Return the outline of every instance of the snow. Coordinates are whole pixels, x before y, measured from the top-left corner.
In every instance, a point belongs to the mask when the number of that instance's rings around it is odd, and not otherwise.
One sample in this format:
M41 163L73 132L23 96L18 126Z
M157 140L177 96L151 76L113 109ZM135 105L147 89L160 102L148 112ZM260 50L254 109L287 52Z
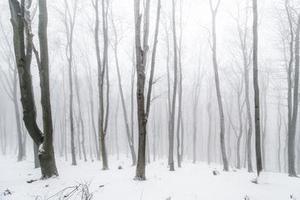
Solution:
M147 166L147 180L142 182L134 181L135 168L130 166L130 161L125 158L119 161L115 160L110 160L110 170L106 171L102 171L100 162L79 162L78 166L71 166L69 162L65 162L63 159L57 158L57 164L59 172L59 177L54 178L47 180L38 180L28 184L27 181L39 179L40 175L40 169L33 169L33 161L16 162L10 158L4 157L0 157L0 200L29 200L33 199L42 200L47 199L56 194L65 188L78 185L81 183L86 183L90 184L89 189L93 194L93 199L100 200L164 200L168 199L175 200L238 200L247 199L246 195L251 200L286 200L291 199L291 194L294 199L300 199L300 179L296 178L290 178L286 174L270 173L263 172L259 180L259 184L255 184L250 181L255 178L255 174L250 174L243 170L237 171L225 172L221 171L219 166L209 166L204 163L184 163L182 168L178 169L174 172L169 172L167 168L166 161L158 161ZM214 176L212 170L220 170L220 175ZM4 192L8 189L12 194L4 196ZM80 197L74 195L71 199L80 199ZM57 195L50 199L60 199ZM123 169L119 170L120 165Z
M44 143L43 143L39 145L38 150L38 154L41 155L45 152L44 147Z

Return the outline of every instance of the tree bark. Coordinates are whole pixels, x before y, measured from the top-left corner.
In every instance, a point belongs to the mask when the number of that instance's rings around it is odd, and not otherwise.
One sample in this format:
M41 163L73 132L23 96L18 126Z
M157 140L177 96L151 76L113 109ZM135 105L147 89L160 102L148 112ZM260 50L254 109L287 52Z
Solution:
M138 158L136 172L135 180L146 180L145 174L146 156L145 157L146 150L146 129L147 121L145 107L145 96L144 92L145 86L145 69L147 61L147 55L149 47L148 48L149 25L150 0L146 1L144 21L143 47L141 41L141 20L142 16L140 12L140 0L135 0L134 3L135 32L135 38L136 60L137 82L137 105L138 125L139 135L138 154Z
M262 172L262 161L261 144L261 140L260 119L260 103L258 79L258 17L257 4L257 0L252 0L253 6L253 74L254 94L255 115L255 140L256 160L257 174L259 177L261 170Z
M36 144L39 145L39 159L41 167L42 178L47 178L58 175L57 169L56 167L53 146L53 132L50 97L49 80L48 42L47 39L47 9L46 0L39 0L39 27L38 27L41 57L36 56L39 69L41 92L41 99L43 119L43 125L44 133L41 132L36 122L36 112L35 105L30 67L31 65L33 46L30 20L30 13L26 12L26 18L25 15L25 1L21 0L21 4L16 0L11 0L9 1L11 16L11 21L13 28L15 57L17 65L21 95L21 99L23 110L23 119L26 127L30 135ZM25 47L25 43L24 30L26 34L26 50Z
M293 176L291 177L297 176L296 170L295 167L295 160L296 156L295 151L296 151L295 147L296 133L296 127L298 112L298 100L299 80L299 66L300 62L299 53L300 40L299 42L300 36L300 16L299 14L298 18L296 34L295 41L295 74L294 78L293 105L292 115L289 134L288 137L288 170L289 176Z

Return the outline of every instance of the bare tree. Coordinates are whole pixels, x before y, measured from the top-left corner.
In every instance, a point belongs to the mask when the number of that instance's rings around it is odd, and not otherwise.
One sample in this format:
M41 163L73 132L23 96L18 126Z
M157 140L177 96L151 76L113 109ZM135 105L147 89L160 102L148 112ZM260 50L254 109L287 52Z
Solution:
M70 121L71 143L71 147L72 165L77 165L76 159L75 144L74 115L73 117L74 113L73 109L74 105L73 95L74 97L73 86L73 55L74 57L73 49L74 31L78 6L78 0L75 0L71 2L71 3L66 0L64 0L64 4L65 8L64 13L61 15L65 17L63 21L65 28L67 38L67 42L65 50L66 57L68 62L68 67L69 89L69 113Z
M278 139L278 144L277 157L278 167L278 171L280 172L282 171L281 158L281 154L282 144L281 146L282 140L281 134L282 128L282 119L281 102L282 104L281 100L282 96L281 97L280 87L279 89L277 88L279 92L278 91L278 95L277 100L278 98L277 106L277 110L278 114L277 121Z
M218 0L216 5L214 6L212 0L209 1L210 5L210 8L212 16L212 36L213 44L212 48L213 56L212 55L214 72L215 79L216 91L218 103L220 119L220 139L222 158L224 170L224 171L228 171L229 169L227 157L226 153L225 136L225 128L224 115L222 99L220 85L217 56L217 42L216 23L216 19L219 6L221 1L219 0Z
M92 80L92 67L90 63L90 60L88 59L88 55L85 55L86 59L87 57L87 62L88 66L86 69L86 75L87 73L86 79L88 87L89 96L90 112L90 121L91 121L94 144L96 146L94 146L96 153L97 160L100 160L100 157L99 146L96 128L94 110L94 96Z
M83 115L81 108L80 88L79 84L78 75L78 70L76 64L75 67L75 80L76 98L77 98L79 121L81 130L78 132L81 133L81 139L81 141L79 136L79 141L79 142L82 149L84 161L87 161L86 151L85 142L85 126L84 122ZM78 134L79 135L80 137L80 134Z
M289 133L288 138L288 169L289 176L297 176L297 174L295 168L295 157L296 159L295 150L295 145L296 127L298 112L298 104L299 80L299 68L300 60L299 56L300 36L300 15L299 13L298 17L295 40L295 68L293 98L293 107Z
M158 0L157 7L156 21L154 38L151 59L150 75L148 85L147 97L146 102L146 119L148 120L150 112L151 104L152 100L153 102L152 95L152 88L156 81L154 81L154 77L156 60L157 47L160 23L161 4L161 0ZM147 146L146 144L148 155L148 163L150 163L150 148L149 141L148 137L146 138L147 142Z
M259 177L261 170L262 172L262 161L261 144L261 140L260 119L260 105L259 101L260 101L259 95L258 74L258 17L257 0L252 0L253 6L253 76L254 92L254 96L255 116L255 142L256 158L257 174Z
M196 163L197 157L197 135L198 129L197 131L198 125L197 127L198 121L198 115L199 99L201 91L202 81L205 74L204 75L203 69L201 66L201 61L200 61L195 74L196 74L196 82L194 83L193 90L193 131L193 163ZM207 108L210 116L211 113L210 108ZM211 124L210 123L209 121L209 127ZM206 106L209 107L210 107L210 105ZM209 128L211 128L210 126Z
M183 125L182 106L182 100L183 86L182 88L183 82L182 62L182 39L183 35L182 16L182 0L180 2L180 33L178 51L179 63L178 67L179 69L179 73L178 92L178 106L177 125L177 131L176 129L177 135L176 133L177 139L177 157L178 167L181 167L182 158L183 146ZM181 133L181 138L180 136Z
M8 76L4 70L1 70L3 77L1 80L2 86L7 95L12 102L14 106L15 116L17 131L18 147L18 151L17 160L20 161L24 159L26 153L24 149L23 145L26 145L24 141L23 140L23 134L21 124L21 119L19 107L18 81L18 77L17 70L15 62L13 62L13 55L14 57L13 51L10 44L7 33L4 30L3 24L0 21L0 28L2 31L4 38L4 51L3 56L4 58L7 62L9 68L8 69Z
M150 0L147 0L145 5L144 18L143 37L141 36L142 15L140 11L140 0L135 0L134 3L135 34L136 63L137 79L137 105L138 125L139 135L138 154L138 158L136 172L135 180L146 180L145 173L145 159L146 137L146 129L147 121L145 107L145 94L144 94L146 74L145 73L145 69L147 61L147 57L149 46L148 47L149 29L149 24L150 4ZM142 44L142 37L144 39Z
M47 25L48 17L46 0L39 0L38 4L39 10L39 18L38 31L40 51L40 57L38 54L37 50L34 50L38 64L40 80L41 100L43 119L43 126L44 134L39 128L36 122L36 114L35 105L30 68L31 68L32 54L34 48L32 39L33 35L31 29L31 17L28 10L31 6L30 1L26 6L24 0L20 3L16 0L9 0L10 11L11 15L11 21L13 28L15 57L18 71L22 105L23 109L23 117L25 125L30 135L34 141L39 147L39 158L41 166L42 178L47 178L58 175L55 160L53 145L53 130L51 109L50 96L48 47L47 32ZM26 36L26 47L25 45L25 34Z
M174 142L175 124L176 104L177 95L178 77L178 52L177 41L176 22L176 7L175 0L172 0L172 23L173 49L174 59L173 63L174 67L174 79L173 88L172 101L170 115L170 123L169 142L169 163L170 171L175 171L174 162Z
M268 117L268 111L267 98L267 94L269 87L269 73L267 70L264 75L262 81L262 98L261 107L262 107L261 111L263 119L262 122L262 158L263 168L266 169L266 156L267 158L266 149L267 144L266 140L268 131L267 127Z
M99 0L95 0L93 4L95 11L95 15L96 19L94 33L95 37L96 55L97 59L98 79L98 85L99 111L98 123L99 129L99 143L101 151L102 159L102 169L107 171L108 167L108 161L107 156L106 145L105 141L108 121L108 112L109 104L108 100L109 96L108 97L109 92L108 73L108 1L104 0L101 1L102 19L103 43L103 49L102 62L101 59L100 45L99 34L100 29L99 18L100 20L99 11ZM107 82L106 99L106 109L104 108L105 100L104 86L105 78Z
M210 166L211 160L211 149L212 145L211 138L213 133L212 130L212 100L211 83L208 89L209 92L208 97L206 108L208 116L208 130L207 147L207 161Z
M118 82L118 86L121 99L121 103L122 107L124 120L125 124L127 138L131 154L132 161L132 165L136 165L136 155L130 129L129 124L128 115L126 107L125 99L123 90L122 85L121 75L119 63L118 52L118 45L120 40L118 36L115 24L112 15L112 26L115 38L113 47L116 66L117 72Z
M239 14L235 20L237 25L237 30L239 38L239 48L242 54L242 60L244 71L245 96L246 105L247 111L247 120L248 122L247 137L246 141L247 145L246 154L247 152L247 164L248 172L252 172L253 171L252 162L252 134L253 130L251 108L250 100L249 81L249 69L250 71L252 49L249 45L249 31L247 27L248 27L248 9L246 9L245 14L245 19L244 23L241 23L240 20L241 16L240 15L240 9L238 12Z

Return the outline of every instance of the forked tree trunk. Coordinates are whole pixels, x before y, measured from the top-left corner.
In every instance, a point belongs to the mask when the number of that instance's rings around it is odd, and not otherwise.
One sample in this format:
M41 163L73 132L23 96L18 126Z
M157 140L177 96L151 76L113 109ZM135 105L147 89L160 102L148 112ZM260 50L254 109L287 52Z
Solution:
M101 64L100 50L99 31L99 0L96 0L94 5L95 13L96 20L94 33L95 37L96 55L97 60L98 80L98 92L99 106L98 129L100 150L102 158L102 170L108 170L108 162L106 146L106 134L108 118L108 110L109 106L108 97L109 88L108 75L108 23L107 17L108 1L102 0L101 4L102 12L102 18L103 24L102 22L103 38L104 42L103 47L103 59ZM104 85L105 77L107 80L106 101L106 108L105 110L104 100L105 96L104 91Z
M245 87L245 99L247 112L247 116L248 126L246 140L246 155L248 172L253 172L252 161L252 138L253 126L251 110L250 98L249 85L249 80L250 60L248 42L248 34L247 27L246 27L248 23L248 12L246 12L246 19L245 26L243 27L237 22L239 38L240 48L242 54L244 79Z
M74 103L73 95L74 97L73 86L73 47L74 31L76 16L77 8L77 4L78 0L75 0L73 5L71 7L70 4L67 0L64 0L65 9L64 14L65 14L64 23L66 31L67 43L65 51L67 60L68 62L68 67L69 89L69 113L70 125L71 141L70 139L71 147L71 151L72 165L77 165L76 157L75 144L75 129L73 107L74 107ZM69 10L72 8L74 10Z
M147 121L145 107L145 96L144 92L146 75L145 74L145 69L147 61L147 55L149 47L148 48L149 26L149 20L150 0L146 0L144 24L143 45L142 47L141 25L142 21L141 22L140 4L140 0L135 0L134 3L135 32L135 38L136 60L137 82L137 105L138 125L139 135L138 154L138 158L136 172L135 180L146 180L145 172L146 158L145 152L146 154L146 129Z
M11 21L13 28L15 56L18 70L21 95L21 99L23 110L23 117L25 125L30 135L36 144L39 145L39 159L41 166L42 178L47 178L58 175L57 169L56 167L53 146L53 138L52 134L53 132L50 97L49 80L48 42L47 39L47 9L46 0L39 0L39 25L38 30L41 56L36 56L39 69L41 92L41 100L43 119L43 125L44 133L41 132L36 122L36 114L31 75L30 69L32 57L33 47L31 28L30 21L24 21L24 14L25 2L22 0L21 4L16 0L11 0L9 1L11 16ZM26 33L27 39L25 48L25 41L24 32Z

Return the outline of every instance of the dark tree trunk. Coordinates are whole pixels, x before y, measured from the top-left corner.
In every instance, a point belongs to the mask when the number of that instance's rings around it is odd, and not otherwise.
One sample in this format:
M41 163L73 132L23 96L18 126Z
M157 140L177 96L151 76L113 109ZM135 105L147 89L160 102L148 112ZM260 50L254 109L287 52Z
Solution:
M295 150L296 131L296 127L298 112L298 100L299 80L299 66L300 62L299 53L299 48L300 40L299 42L300 36L300 16L299 14L298 18L296 34L295 43L295 74L294 81L293 102L292 118L291 119L290 128L288 138L288 170L289 176L297 176L295 165L296 153L295 155L296 148Z
M31 28L30 22L24 20L24 14L25 2L22 0L20 5L18 1L14 0L10 0L9 2L11 14L11 18L14 34L14 45L15 55L19 77L19 81L21 94L21 99L23 110L23 118L25 125L35 144L39 146L39 159L41 166L42 178L47 178L58 175L55 162L52 133L53 131L51 111L49 80L48 42L47 39L47 11L46 0L39 0L39 37L41 57L36 56L39 69L41 92L41 99L43 119L43 125L44 133L41 132L36 122L36 112L35 105L32 82L30 67L32 58L33 46ZM25 47L24 30L26 34L26 50Z
M145 86L145 69L147 61L147 55L149 47L148 48L149 26L149 20L150 0L146 0L145 15L144 21L143 48L141 42L141 26L142 20L141 22L140 4L140 0L135 0L134 3L135 30L135 38L136 60L137 82L137 105L138 125L139 135L138 154L138 158L136 172L135 180L144 180L146 179L145 175L146 155L145 156L146 150L146 129L147 121L145 107L145 96L144 92Z
M258 177L259 175L262 170L262 161L261 144L261 140L260 119L260 102L259 104L260 99L259 95L258 74L258 17L257 4L257 0L253 0L253 74L254 94L255 115L255 141L256 159L257 173Z
M33 142L34 156L34 166L35 168L39 168L40 166L39 158L38 153L39 153L38 148L38 146L34 143Z

